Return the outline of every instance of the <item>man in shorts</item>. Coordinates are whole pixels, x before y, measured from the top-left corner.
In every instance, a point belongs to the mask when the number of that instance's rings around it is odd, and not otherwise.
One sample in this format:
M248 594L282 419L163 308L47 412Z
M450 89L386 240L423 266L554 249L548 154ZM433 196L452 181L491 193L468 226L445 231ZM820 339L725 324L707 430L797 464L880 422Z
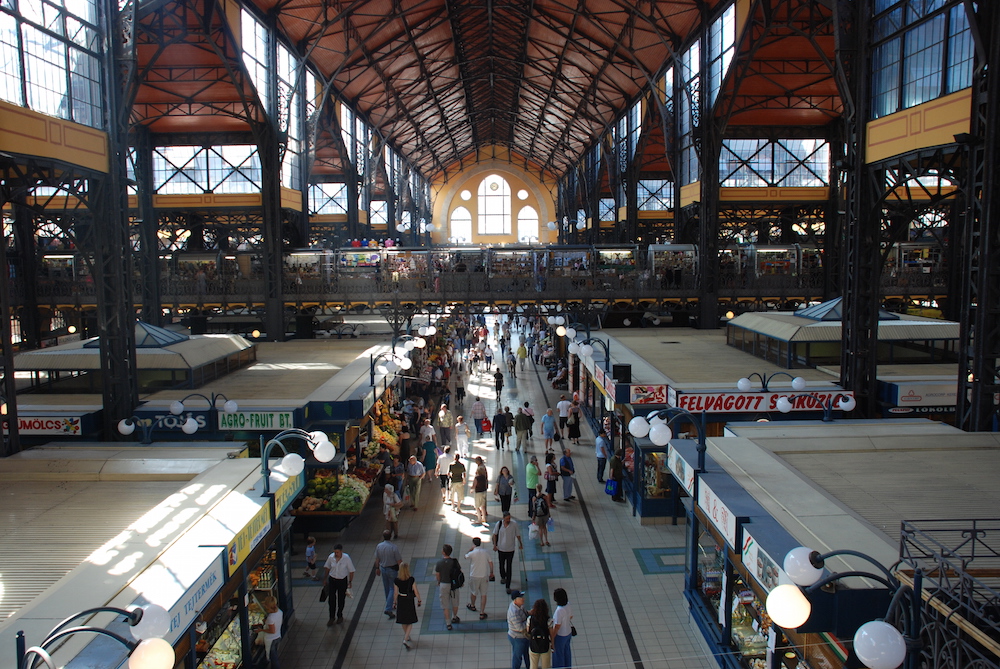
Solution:
M436 563L435 572L436 581L439 588L439 596L447 629L452 631L452 623L459 623L458 611L459 601L459 589L451 589L451 578L452 570L456 561L451 557L453 550L452 545L444 544L442 550L442 558Z
M487 619L486 608L489 579L494 576L493 563L489 551L482 547L480 537L473 537L473 549L464 556L472 563L469 570L469 578L471 599L466 608L473 612L477 611L476 603L477 595L480 596L480 610L479 620Z

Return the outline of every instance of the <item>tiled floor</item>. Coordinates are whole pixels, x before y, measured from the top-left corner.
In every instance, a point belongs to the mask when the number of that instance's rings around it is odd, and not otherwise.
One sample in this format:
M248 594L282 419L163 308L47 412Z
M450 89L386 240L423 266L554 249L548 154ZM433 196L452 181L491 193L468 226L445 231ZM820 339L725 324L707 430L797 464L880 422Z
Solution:
M524 475L525 457L521 452L495 451L492 439L474 441L472 454L485 456L492 480L501 465L510 466L521 488L520 503L513 508L514 517L521 522L525 543L524 560L516 557L513 587L527 590L526 605L543 596L551 603L554 588L566 588L579 635L571 641L574 667L628 667L686 669L718 667L689 618L683 592L684 525L640 526L629 505L613 503L595 477L594 434L584 425L582 445L573 449L578 489L576 502L561 503L561 484L553 513L556 529L550 534L551 547L541 548L527 539ZM505 613L510 601L500 581L490 584L485 621L465 608L469 591L462 589L461 622L447 632L436 593L433 568L444 543L451 543L462 556L472 548L471 538L479 535L489 547L489 529L473 525L471 494L459 515L442 505L436 482L424 485L418 512L407 509L401 514L399 548L412 566L424 603L413 631L414 650L404 649L402 629L383 614L384 595L380 578L374 575L373 554L384 527L380 504L371 500L360 516L340 535L319 535L318 555L327 556L335 543L342 543L357 567L352 598L348 600L343 624L327 627L327 604L318 602L320 584L304 578L296 582L294 621L282 644L281 665L284 669L339 669L343 667L501 668L510 666L510 647L506 635ZM559 396L530 366L504 388L503 400L513 408L527 400L540 416L547 406L554 406ZM484 376L466 380L469 395L481 392L490 412L495 407L492 386ZM490 498L490 525L498 519L499 505ZM543 441L536 436L530 453L544 454ZM304 560L293 572L301 576Z

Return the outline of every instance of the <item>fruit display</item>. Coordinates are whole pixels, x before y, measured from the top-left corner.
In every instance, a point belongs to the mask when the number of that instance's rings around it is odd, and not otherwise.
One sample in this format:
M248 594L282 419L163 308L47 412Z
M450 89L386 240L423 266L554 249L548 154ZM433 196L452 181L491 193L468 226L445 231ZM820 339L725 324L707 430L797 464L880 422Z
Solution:
M329 470L318 470L313 478L306 484L306 495L296 510L297 513L306 512L359 513L367 500L372 482L377 475L379 469L375 467L374 471L370 469L361 470L358 474L338 475Z

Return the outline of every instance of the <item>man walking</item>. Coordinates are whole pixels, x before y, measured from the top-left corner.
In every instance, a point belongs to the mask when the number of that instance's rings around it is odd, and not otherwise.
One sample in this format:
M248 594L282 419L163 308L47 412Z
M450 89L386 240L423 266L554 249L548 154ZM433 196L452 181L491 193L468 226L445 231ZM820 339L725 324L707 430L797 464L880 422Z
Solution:
M470 413L475 425L478 439L482 439L483 435L483 421L486 417L486 411L484 403L479 399L481 398L477 397L472 405Z
M611 456L611 446L607 436L607 432L602 428L598 434L595 445L597 464L597 480L602 483L605 482L604 475L606 465Z
M452 631L452 623L459 623L458 611L459 601L459 588L452 589L452 574L457 562L451 557L453 550L452 545L444 544L442 550L442 558L436 563L435 576L439 591L439 596L447 629Z
M497 411L493 418L493 431L496 448L503 450L507 440L508 431L510 426L507 425L507 417L503 410L498 403Z
M520 591L515 591L510 593L512 601L507 611L508 637L512 647L511 669L521 669L522 661L525 669L529 669L530 665L529 648L529 642L527 630L528 613L524 608L524 593Z
M565 436L564 431L568 420L569 414L572 404L566 397L566 395L561 395L559 401L556 406L558 413L558 429L561 436Z
M407 481L407 488L409 495L412 510L417 510L423 480L426 470L423 464L417 459L416 455L410 455L406 471Z
M560 477L563 482L563 501L569 501L575 499L575 495L573 495L573 488L575 468L571 455L571 449L565 448L559 462Z
M461 503L464 497L464 486L466 475L466 467L460 460L460 453L456 452L453 461L449 466L450 488L452 510L456 512L460 511Z
M397 577L399 566L403 561L401 553L396 545L390 541L392 535L390 530L384 530L383 535L383 541L376 546L375 553L376 575L381 575L386 599L384 613L391 619L396 618L393 610L394 598L394 581Z
M501 520L497 522L492 535L493 548L498 554L500 579L509 594L511 591L512 567L515 548L523 549L523 545L519 525L512 521L511 513L506 512Z
M531 426L530 418L524 412L522 408L518 406L518 412L514 417L513 426L516 437L516 450L520 451L523 445L527 451L529 441L529 433Z
M489 552L481 546L481 537L473 537L473 549L465 555L466 559L470 560L471 564L469 572L470 590L471 597L467 609L474 612L477 610L476 605L477 594L480 596L480 610L479 620L487 619L486 608L489 580L494 574L494 566Z
M499 367L497 367L494 374L496 395L497 403L499 407L501 400L501 395L504 382L504 376Z
M328 627L332 626L335 622L339 624L344 622L343 614L347 590L352 587L355 568L349 555L344 554L342 544L335 544L333 552L329 556L324 566L324 582L327 588L329 613Z

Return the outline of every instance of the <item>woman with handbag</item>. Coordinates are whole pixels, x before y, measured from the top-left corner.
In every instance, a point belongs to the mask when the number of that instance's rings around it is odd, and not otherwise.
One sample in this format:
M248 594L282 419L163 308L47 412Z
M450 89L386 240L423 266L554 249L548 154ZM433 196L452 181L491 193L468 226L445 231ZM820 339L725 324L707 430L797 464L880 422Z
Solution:
M537 599L529 613L528 626L529 652L529 669L550 669L552 660L551 645L551 633L549 623L549 608L547 602L543 599Z
M567 425L568 429L567 438L576 445L580 445L582 412L577 401L573 401L567 420Z
M575 629L572 625L572 611L568 604L568 596L564 588L557 588L552 595L557 606L553 614L552 637L553 644L552 663L552 668L568 668L572 666L571 655L571 639Z
M507 466L502 466L494 487L494 496L501 504L502 511L501 516L509 513L513 496L516 501L516 482Z
M557 482L559 475L559 471L556 465L554 453L547 453L545 457L545 464L543 476L546 483L545 491L546 495L546 499L550 507L557 505L554 498L557 487Z

